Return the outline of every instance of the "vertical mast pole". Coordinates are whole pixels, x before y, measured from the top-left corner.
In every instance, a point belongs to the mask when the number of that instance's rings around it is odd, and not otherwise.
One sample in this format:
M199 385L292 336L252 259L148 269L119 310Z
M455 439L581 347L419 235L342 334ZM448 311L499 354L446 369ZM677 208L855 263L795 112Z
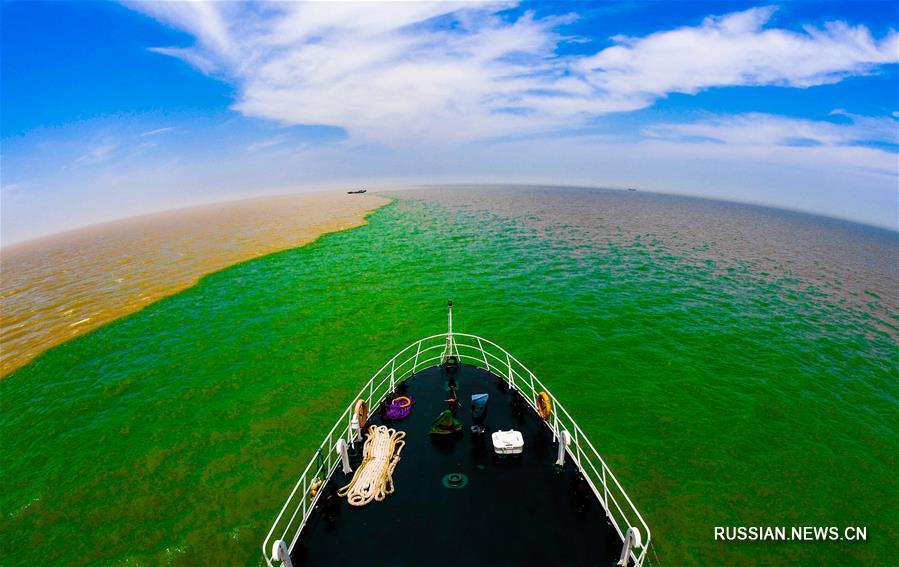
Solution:
M453 354L452 317L452 310L453 304L452 300L448 300L448 332L447 334L445 350L443 358L444 363Z

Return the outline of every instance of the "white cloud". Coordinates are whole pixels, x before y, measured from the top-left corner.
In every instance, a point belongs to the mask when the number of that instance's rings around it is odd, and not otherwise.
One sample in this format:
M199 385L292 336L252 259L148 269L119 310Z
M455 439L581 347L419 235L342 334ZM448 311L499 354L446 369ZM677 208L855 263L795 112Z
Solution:
M846 116L851 122L847 124L808 120L758 113L735 115L714 116L704 120L690 123L656 124L645 128L643 132L649 138L695 143L716 142L732 145L773 147L782 146L849 146L867 142L881 142L889 144L899 144L899 122L889 117L879 118L854 115L838 110L831 114Z
M848 112L842 109L836 109L830 113L834 116L842 116L851 121L855 135L854 141L869 141L884 142L899 145L899 119L899 113L894 112L890 115L895 119L891 120L887 117L876 117L864 116Z
M893 31L880 41L875 41L865 26L850 26L843 22L829 22L821 29L807 26L803 33L780 29L763 29L774 13L774 7L763 7L718 17L708 17L700 25L655 33L643 38L616 37L617 44L577 63L595 89L631 98L639 105L673 92L692 94L711 87L776 85L792 87L806 87L837 82L847 76L869 73L879 65L899 61L899 36Z
M162 2L150 0L143 2L129 2L128 4L173 26L194 35L203 46L221 57L227 57L235 54L236 48L231 28L235 23L234 18L245 10L235 3L221 2L206 2L199 0L187 0L180 2Z
M439 2L359 3L254 3L141 2L130 5L197 38L192 47L156 47L156 52L180 58L205 73L221 77L237 85L239 95L233 107L246 115L291 124L326 124L345 128L352 138L386 140L408 139L465 140L542 132L580 125L591 116L643 108L670 92L695 93L706 88L736 85L778 85L804 87L835 82L848 75L871 73L878 65L897 61L899 45L895 31L877 42L865 27L836 22L798 32L766 28L774 9L757 8L705 20L697 26L658 32L642 38L614 37L616 45L589 56L559 56L560 43L581 39L563 37L558 29L575 16L538 18L529 12L514 20L500 14L510 3Z
M564 38L563 18L547 19L529 15L510 20L498 4L446 3L337 4L149 2L132 6L196 37L192 46L153 48L236 86L235 108L247 116L266 118L284 124L326 124L345 128L350 135L325 144L309 143L302 133L239 117L214 127L191 123L172 138L155 116L150 120L74 125L4 142L3 238L17 240L89 222L218 199L299 189L400 183L495 182L624 186L752 201L841 216L896 229L896 151L869 143L896 144L899 115L867 118L836 109L828 122L761 114L709 115L695 122L632 126L631 135L575 136L589 127L544 137L545 132L580 126L590 117L646 107L672 91L690 93L717 86L774 84L800 88L876 71L876 65L897 60L895 32L875 41L864 28L835 23L798 32L772 28L770 8L709 18L695 26L663 31L641 38L616 38L613 46L588 56L559 56ZM71 163L101 165L71 171Z

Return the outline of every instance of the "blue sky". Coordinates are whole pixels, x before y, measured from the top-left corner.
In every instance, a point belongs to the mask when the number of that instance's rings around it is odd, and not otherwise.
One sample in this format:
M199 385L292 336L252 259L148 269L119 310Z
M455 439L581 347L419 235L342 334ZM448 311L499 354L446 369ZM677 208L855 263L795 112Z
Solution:
M3 2L0 6L0 170L3 244L123 216L231 198L360 185L477 182L548 183L624 187L715 197L809 211L896 229L899 87L896 3L886 2L808 2L436 3L354 4L125 2Z

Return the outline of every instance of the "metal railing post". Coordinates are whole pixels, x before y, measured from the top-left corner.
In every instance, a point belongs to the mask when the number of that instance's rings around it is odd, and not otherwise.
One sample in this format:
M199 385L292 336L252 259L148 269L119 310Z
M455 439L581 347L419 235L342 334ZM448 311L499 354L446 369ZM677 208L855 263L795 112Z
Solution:
M578 430L580 429L577 425L573 423L574 434L575 440L575 446L577 447L577 451L575 453L577 460L578 467L581 468L581 459L580 455L581 451L578 436Z
M485 353L482 342L480 338L477 338L477 340L478 346L485 364L487 370L490 371L490 365L487 359L486 353Z
M606 468L603 464L602 469L602 481L604 493L603 495L604 499L604 507L608 512L608 487L606 479Z
M553 439L554 443L558 438L559 432L559 420L558 413L557 411L554 415Z
M530 383L530 392L533 405L536 406L536 394L534 386L534 377L533 373L529 371Z

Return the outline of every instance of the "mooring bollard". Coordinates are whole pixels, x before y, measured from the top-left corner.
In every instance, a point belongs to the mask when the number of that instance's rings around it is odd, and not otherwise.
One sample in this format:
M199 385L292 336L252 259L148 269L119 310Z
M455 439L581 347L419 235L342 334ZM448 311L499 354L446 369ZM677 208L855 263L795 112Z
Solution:
M282 540L279 539L274 542L272 552L272 560L282 562L282 567L293 567L286 543Z
M343 439L339 439L336 444L335 450L340 456L341 461L342 465L342 470L344 474L348 474L352 472L350 464L348 452L348 448L346 443Z
M558 455L556 465L560 466L564 466L565 462L566 449L570 442L570 435L567 430L563 429L559 435L558 451Z
M642 547L640 532L636 527L629 527L626 533L624 544L620 559L617 565L624 567L628 565L629 556L632 548L638 548Z

